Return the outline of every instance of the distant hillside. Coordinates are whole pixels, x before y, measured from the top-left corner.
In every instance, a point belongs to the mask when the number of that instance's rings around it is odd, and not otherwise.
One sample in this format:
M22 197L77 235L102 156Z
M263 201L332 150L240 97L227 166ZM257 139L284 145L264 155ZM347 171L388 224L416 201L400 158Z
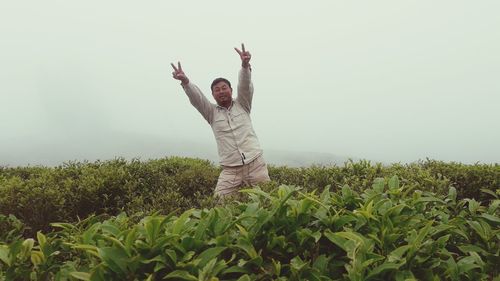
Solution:
M276 165L284 165L294 167L301 167L315 165L343 165L350 157L335 155L330 153L308 152L295 151L277 150L266 150L264 153L265 158L268 163ZM358 159L352 158L354 160Z
M107 160L119 157L128 159L137 158L143 160L173 156L177 156L207 159L217 164L219 160L215 143L203 143L192 141L180 141L150 136L128 135L120 133L96 136L49 138L37 141L33 140L29 144L24 140L12 140L0 148L0 165L5 166L45 165L50 166L60 165L64 162L73 161L84 161ZM268 163L280 166L289 166L293 167L308 166L315 164L322 165L342 165L349 157L325 153L278 150L266 149L263 154Z

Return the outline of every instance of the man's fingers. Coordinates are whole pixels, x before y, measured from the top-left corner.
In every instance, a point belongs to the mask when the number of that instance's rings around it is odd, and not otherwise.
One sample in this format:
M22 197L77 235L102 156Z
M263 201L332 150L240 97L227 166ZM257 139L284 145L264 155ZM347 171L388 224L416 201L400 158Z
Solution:
M172 62L171 65L175 71L179 71L178 70L174 64Z
M242 46L242 51L244 54L245 50L245 47L243 43L241 44Z
M237 53L238 53L241 57L242 53L239 49L235 47L234 49L235 49Z
M178 70L182 71L181 63L179 61L178 64Z

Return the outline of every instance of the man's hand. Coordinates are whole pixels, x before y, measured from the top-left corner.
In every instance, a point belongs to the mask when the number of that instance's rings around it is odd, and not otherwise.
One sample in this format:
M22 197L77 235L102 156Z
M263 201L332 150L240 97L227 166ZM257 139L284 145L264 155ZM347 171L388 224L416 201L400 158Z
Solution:
M189 82L189 80L183 71L180 62L178 62L178 67L176 67L172 62L171 65L175 71L173 73L172 71L173 78L180 81L182 85L187 85Z
M242 42L242 50L237 49L239 48L234 48L236 51L240 56L242 63L242 67L244 68L248 68L250 67L250 63L249 62L251 58L251 56L250 52L246 51L245 48L244 44Z

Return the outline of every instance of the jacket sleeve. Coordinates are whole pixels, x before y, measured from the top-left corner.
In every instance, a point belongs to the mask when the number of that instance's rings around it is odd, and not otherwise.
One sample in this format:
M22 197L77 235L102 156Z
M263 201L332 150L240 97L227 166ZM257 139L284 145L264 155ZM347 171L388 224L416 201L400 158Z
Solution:
M203 94L199 88L193 83L190 82L186 85L182 85L184 90L190 101L190 102L200 113L209 124L212 124L213 120L213 110L214 106Z
M242 68L239 73L239 77L237 91L237 97L236 99L249 114L251 112L253 93L253 84L251 78L251 72L250 68Z

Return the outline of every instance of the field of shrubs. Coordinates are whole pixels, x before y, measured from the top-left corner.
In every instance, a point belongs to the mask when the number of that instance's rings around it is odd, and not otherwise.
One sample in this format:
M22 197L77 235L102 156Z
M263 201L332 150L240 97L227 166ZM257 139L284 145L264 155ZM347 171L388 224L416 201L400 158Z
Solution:
M272 181L254 188L246 188L234 199L221 205L211 197L220 169L206 160L173 157L146 161L117 159L108 161L66 163L57 167L0 167L0 280L302 280L499 280L500 248L500 167L497 163L468 165L430 160L409 164L396 164L385 166L367 161L347 162L342 166L316 166L297 168L270 166L269 170Z

